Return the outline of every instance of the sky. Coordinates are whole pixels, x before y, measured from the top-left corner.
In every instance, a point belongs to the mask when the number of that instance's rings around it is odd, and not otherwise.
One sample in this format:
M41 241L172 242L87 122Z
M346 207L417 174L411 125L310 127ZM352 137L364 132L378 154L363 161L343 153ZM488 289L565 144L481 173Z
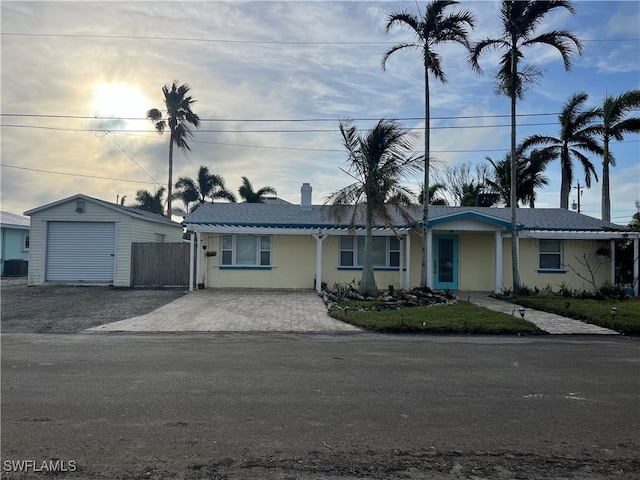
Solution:
M424 87L420 53L411 50L396 52L381 69L381 56L396 43L414 40L409 31L399 28L384 32L387 14L405 9L415 14L424 10L425 2L331 1L211 1L193 2L161 1L44 2L0 1L1 41L1 209L17 214L80 193L112 202L135 203L136 192L167 186L169 134L159 135L145 116L150 108L164 108L162 86L174 82L190 85L194 112L203 120L186 154L175 151L173 182L182 176L195 178L201 164L224 178L227 189L236 193L244 175L257 187L274 186L280 198L299 204L302 182L312 184L314 204L322 204L330 193L351 183L338 125L349 117L362 132L382 118L396 118L416 135L415 152L423 151ZM584 41L583 55L574 57L572 70L566 73L558 51L549 47L527 49L525 60L541 69L542 75L518 104L518 141L531 134L559 136L557 116L567 98L580 91L588 94L587 108L600 106L604 97L640 87L640 1L575 1L576 16L564 10L549 15L538 30L567 29ZM481 58L482 75L468 69L464 47L452 44L439 47L448 83L431 80L431 142L435 172L467 162L479 164L502 159L510 146L509 99L494 93L498 54L492 53ZM625 226L631 219L640 196L640 135L634 133L611 145L618 164L611 171L611 221ZM449 11L469 10L476 16L476 28L469 34L472 41L499 36L499 1L464 1ZM536 207L560 207L560 163L554 160L547 168L548 186L537 192ZM601 182L593 182L591 189L582 189L581 213L600 219ZM576 162L574 187L585 182L582 167ZM601 178L601 158L589 156ZM577 188L573 188L568 202L577 200ZM419 177L406 183L417 190Z

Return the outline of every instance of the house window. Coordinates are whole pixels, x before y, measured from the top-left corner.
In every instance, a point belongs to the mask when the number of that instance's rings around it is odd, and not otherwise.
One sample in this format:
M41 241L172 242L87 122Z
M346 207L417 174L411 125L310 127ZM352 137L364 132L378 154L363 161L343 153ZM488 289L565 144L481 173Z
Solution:
M539 258L539 268L542 270L562 270L562 251L561 247L562 245L561 240L540 240L539 251L540 251Z
M373 237L373 261L374 267L385 268L398 268L400 264L400 241L395 237ZM364 263L365 243L365 237L358 237L344 236L340 238L340 267L362 267Z
M29 250L30 242L30 238L29 234L25 234L24 236L23 249L24 251L28 251Z
M235 266L246 267L255 266L271 266L271 237L264 235L222 235L221 258L221 265L226 266Z

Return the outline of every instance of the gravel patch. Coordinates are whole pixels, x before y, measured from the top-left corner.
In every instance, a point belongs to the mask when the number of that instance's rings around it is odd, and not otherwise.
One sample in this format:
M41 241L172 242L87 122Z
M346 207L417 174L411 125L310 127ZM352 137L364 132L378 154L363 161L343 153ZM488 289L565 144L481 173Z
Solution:
M76 333L91 327L146 314L180 297L186 293L184 289L157 288L157 289L96 286L48 285L28 287L26 278L4 278L0 280L1 318L1 329L3 333Z

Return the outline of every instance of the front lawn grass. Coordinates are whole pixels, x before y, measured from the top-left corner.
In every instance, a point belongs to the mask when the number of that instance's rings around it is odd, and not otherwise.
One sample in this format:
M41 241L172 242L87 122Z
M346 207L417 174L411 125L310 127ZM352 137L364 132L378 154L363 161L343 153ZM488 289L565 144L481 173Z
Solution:
M345 311L333 307L329 313L335 319L369 330L386 333L423 333L446 334L497 334L524 335L541 334L545 333L533 324L520 318L483 308L464 301L459 301L454 305L444 305L407 307L394 310L386 310L378 311L372 310L358 311L357 307L365 307L365 302L343 304L343 308L349 306ZM374 302L367 302L371 307Z
M516 297L516 303L537 310L550 312L614 330L626 335L640 335L640 298L636 297L620 300L610 299L604 300L586 299L548 295L533 295ZM617 315L612 318L611 311L612 307L617 308Z

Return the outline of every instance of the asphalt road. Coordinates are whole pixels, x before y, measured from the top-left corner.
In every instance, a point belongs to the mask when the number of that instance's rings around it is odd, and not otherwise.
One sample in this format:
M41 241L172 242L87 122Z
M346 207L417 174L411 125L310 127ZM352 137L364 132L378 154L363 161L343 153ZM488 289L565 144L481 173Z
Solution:
M635 339L603 337L460 337L432 336L231 334L223 335L107 335L93 334L59 335L7 334L2 336L2 478L43 478L42 462L56 462L57 478L207 478L218 479L271 478L284 479L427 478L434 479L523 478L640 479L640 343ZM33 460L22 474L16 461Z

